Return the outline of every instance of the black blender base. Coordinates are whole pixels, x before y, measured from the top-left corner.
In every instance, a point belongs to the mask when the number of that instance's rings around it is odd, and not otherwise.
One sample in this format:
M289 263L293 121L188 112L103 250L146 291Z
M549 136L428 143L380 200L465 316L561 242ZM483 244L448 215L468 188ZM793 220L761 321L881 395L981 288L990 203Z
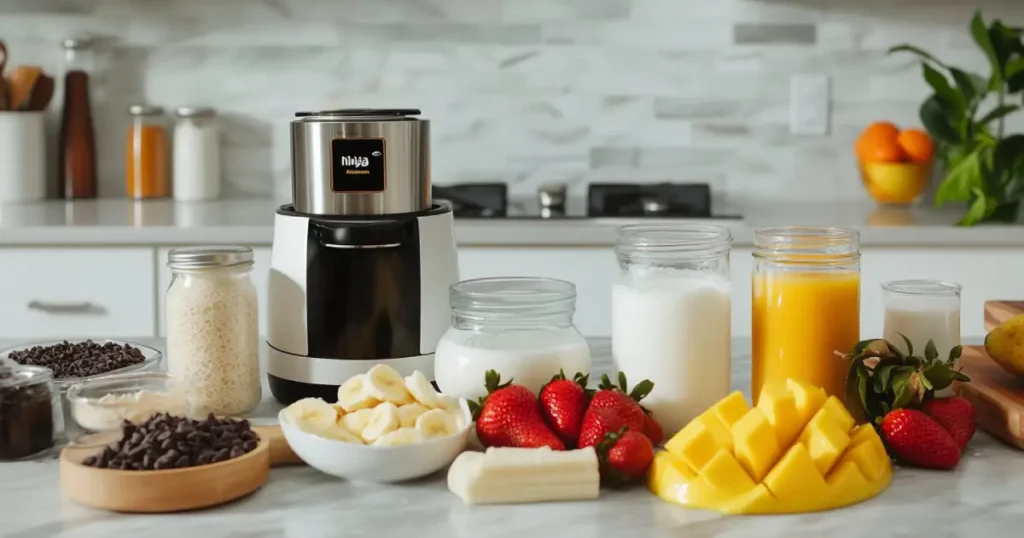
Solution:
M338 385L325 385L305 383L293 381L267 374L271 393L277 401L286 406L304 398L319 398L331 403L337 402ZM435 382L431 382L434 389L439 390Z

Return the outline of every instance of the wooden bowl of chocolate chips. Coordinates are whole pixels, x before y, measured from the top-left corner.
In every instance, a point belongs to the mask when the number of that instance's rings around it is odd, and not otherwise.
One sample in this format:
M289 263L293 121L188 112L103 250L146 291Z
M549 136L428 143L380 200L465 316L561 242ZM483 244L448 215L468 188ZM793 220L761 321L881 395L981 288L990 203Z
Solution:
M144 422L136 424L125 422L120 431L96 434L107 439L93 439L89 447L69 446L62 450L59 463L61 488L65 495L83 505L112 511L135 513L169 513L206 508L229 502L254 492L266 482L271 466L301 462L289 448L278 426L252 427L247 420L211 416L198 420L158 413Z

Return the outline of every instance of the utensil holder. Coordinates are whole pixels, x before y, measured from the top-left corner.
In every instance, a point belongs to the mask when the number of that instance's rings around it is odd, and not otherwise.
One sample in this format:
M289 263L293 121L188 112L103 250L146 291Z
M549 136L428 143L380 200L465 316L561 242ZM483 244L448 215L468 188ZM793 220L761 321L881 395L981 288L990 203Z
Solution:
M41 200L45 198L46 183L45 150L46 140L45 113L40 111L2 111L0 115L0 202L17 202Z

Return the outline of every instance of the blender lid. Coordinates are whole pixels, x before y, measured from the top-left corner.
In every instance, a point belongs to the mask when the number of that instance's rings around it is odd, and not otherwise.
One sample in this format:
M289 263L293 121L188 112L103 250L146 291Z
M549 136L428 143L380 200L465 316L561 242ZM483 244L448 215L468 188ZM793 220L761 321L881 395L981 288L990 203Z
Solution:
M398 119L410 116L416 116L421 115L420 109L406 108L380 109L362 108L354 108L352 109L344 109L317 111L308 111L298 112L294 115L298 118L319 117L365 119Z

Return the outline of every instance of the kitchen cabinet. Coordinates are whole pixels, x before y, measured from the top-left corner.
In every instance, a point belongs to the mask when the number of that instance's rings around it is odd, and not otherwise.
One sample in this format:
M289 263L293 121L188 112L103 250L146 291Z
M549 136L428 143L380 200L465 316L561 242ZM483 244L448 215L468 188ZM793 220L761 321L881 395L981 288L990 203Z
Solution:
M861 332L866 337L881 335L883 319L881 284L888 280L919 278L938 279L960 283L964 288L962 300L962 334L968 336L983 335L983 304L987 299L1024 297L1024 281L1018 276L1024 273L1024 251L1009 249L905 249L865 248L862 253ZM463 279L499 276L541 276L568 280L576 284L578 293L576 323L581 332L589 336L610 336L611 287L620 271L611 248L460 248L460 271ZM734 336L750 337L752 252L750 248L734 248L731 255L733 290L732 329Z
M141 248L16 248L0 249L0 329L0 337L21 340L65 339L92 337L151 337L155 332L154 249Z
M252 278L257 290L258 299L259 335L266 335L268 327L267 299L271 253L270 247L261 247L253 246L254 262L252 274ZM159 329L158 336L166 336L165 298L166 292L171 281L171 272L166 263L168 254L171 249L167 248L159 248L157 252L158 269L157 274L157 292Z

